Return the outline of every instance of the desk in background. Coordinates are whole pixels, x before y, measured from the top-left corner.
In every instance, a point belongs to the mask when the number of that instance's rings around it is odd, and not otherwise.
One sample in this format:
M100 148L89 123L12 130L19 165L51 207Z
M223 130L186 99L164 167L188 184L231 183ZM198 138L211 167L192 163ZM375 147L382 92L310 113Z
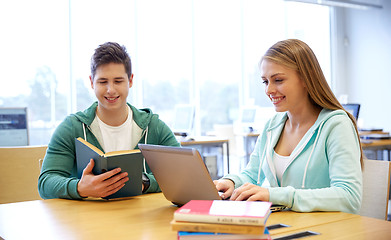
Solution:
M372 139L370 140L362 140L362 147L364 151L369 150L369 151L373 151L376 155L375 154L375 159L383 159L383 151L387 151L387 157L388 161L391 161L391 139L380 139L378 140ZM381 155L378 154L380 153Z
M206 157L216 157L217 172L215 177L213 173L211 174L213 179L217 179L222 177L230 172L229 167L229 139L223 139L215 137L205 136L195 137L194 139L187 141L179 141L183 147L189 147L196 148L204 158L204 162ZM220 151L217 155L215 149L220 150ZM224 166L226 163L226 167ZM211 173L211 168L210 171Z
M381 129L377 130L367 130L363 131L363 130L359 131L360 139L361 137L361 142L364 153L368 159L373 159L382 160L384 159L383 152L387 150L387 158L389 162L391 159L391 139L368 139L368 136L373 135L380 135L378 136L385 135L389 136L389 132L386 132Z
M375 159L383 159L383 156L380 156L379 153L383 154L383 151L387 151L387 155L388 161L391 161L391 139L369 139L371 140L362 139L362 147L364 151L368 150L376 153ZM247 165L250 156L254 148L255 144L256 141L259 135L259 133L243 133L238 136L242 136L244 140L246 157L245 156L246 163L245 161L245 165ZM364 136L370 134L389 134L388 132L378 131L374 132L359 132L360 136ZM371 157L368 158L372 159Z
M54 239L58 240L67 239L81 240L98 239L147 239L172 240L176 239L176 232L171 230L170 222L173 218L173 213L177 208L164 198L162 192L137 196L124 200L67 200L61 199L41 200L4 204L0 204L0 239ZM324 212L300 213L289 211L271 213L268 221L268 225L281 223L291 226L270 230L271 237L284 236L293 233L308 230L318 231L321 235L305 239L336 239L334 235L339 239L385 239L391 237L391 222L340 212Z

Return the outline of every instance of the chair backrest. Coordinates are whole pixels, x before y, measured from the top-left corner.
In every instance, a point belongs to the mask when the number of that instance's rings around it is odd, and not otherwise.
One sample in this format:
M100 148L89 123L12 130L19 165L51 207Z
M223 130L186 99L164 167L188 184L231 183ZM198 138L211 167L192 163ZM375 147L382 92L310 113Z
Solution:
M363 216L373 217L378 219L387 220L388 205L389 193L390 180L391 168L391 162L379 160L364 160L363 179L363 196L361 209L359 214Z
M40 172L39 159L43 159L46 152L47 146L26 146L24 147L0 147L0 204L41 199L38 192L38 179Z

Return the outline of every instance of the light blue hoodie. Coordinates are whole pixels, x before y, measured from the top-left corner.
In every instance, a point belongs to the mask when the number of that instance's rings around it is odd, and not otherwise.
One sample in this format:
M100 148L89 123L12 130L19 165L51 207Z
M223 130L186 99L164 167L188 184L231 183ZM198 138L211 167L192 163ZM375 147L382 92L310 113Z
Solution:
M320 211L341 211L351 213L358 213L361 207L362 189L362 176L360 160L360 145L353 123L344 111L340 110L333 111L324 109L320 112L317 120L304 136L292 152L290 161L282 177L281 184L277 179L272 156L274 148L277 143L287 118L287 113L277 113L273 118L269 120L263 132L258 139L253 153L251 154L249 164L239 175L230 174L224 177L233 180L236 188L247 182L261 186L266 178L270 185L269 190L271 203L284 205L295 211L303 212Z

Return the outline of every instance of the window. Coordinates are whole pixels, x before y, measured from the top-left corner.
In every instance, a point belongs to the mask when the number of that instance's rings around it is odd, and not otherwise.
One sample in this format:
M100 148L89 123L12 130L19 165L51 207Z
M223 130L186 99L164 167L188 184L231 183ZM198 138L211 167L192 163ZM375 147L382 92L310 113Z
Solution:
M273 1L273 4L265 4L265 1L252 1L251 4L244 5L246 14L244 18L245 31L244 34L245 40L244 51L245 55L244 60L244 75L243 79L244 87L244 104L254 104L264 107L272 106L269 100L264 93L264 87L261 83L258 66L259 61L264 52L273 44L280 40L290 38L297 38L303 40L312 48L316 55L324 72L326 79L330 79L330 41L329 8L324 6L301 3L289 2Z
M0 45L1 56L0 61L1 82L0 95L0 107L28 107L30 145L47 144L54 128L67 114L69 83L69 58L68 1L37 0L35 1L1 1L0 6L0 30L1 34Z
M276 41L287 38L299 38L307 42L314 50L328 79L330 75L330 46L329 7L273 0L169 0L165 1L153 0L146 1L132 0L95 1L89 0L78 1L66 0L54 1L44 0L24 1L0 3L1 38L0 47L2 54L0 68L2 75L0 94L0 107L27 107L29 112L30 145L47 144L55 127L69 114L87 108L95 99L89 80L91 55L98 45L107 41L115 41L126 46L132 58L134 77L134 84L129 95L129 102L138 107L149 107L171 126L173 122L175 104L190 104L196 107L195 128L196 134L203 134L213 129L213 125L231 123L239 118L239 109L243 106L255 105L263 107L270 106L260 82L258 62L263 53Z

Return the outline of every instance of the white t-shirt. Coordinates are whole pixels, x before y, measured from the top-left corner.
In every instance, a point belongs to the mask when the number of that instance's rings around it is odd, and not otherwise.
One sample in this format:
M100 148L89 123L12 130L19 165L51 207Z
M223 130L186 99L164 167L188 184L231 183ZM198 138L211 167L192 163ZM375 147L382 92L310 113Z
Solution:
M284 172L285 171L287 166L290 161L290 156L282 156L277 153L274 150L273 152L273 160L276 172L276 175L279 182L281 183L282 179L282 176Z
M128 116L126 120L122 125L118 126L111 126L106 124L99 119L98 115L95 116L97 120L101 131L103 142L102 146L105 152L117 151L124 150L131 150L132 123L133 119L133 112L128 105Z

